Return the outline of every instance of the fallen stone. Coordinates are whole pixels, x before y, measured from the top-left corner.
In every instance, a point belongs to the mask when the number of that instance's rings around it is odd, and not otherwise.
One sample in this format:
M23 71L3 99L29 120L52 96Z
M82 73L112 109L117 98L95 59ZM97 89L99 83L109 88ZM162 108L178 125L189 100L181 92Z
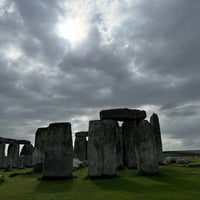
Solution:
M153 113L153 114L150 118L150 122L153 128L153 131L156 139L157 155L159 160L159 164L163 164L163 159L162 148L162 144L161 133L160 128L159 119L157 114Z
M137 122L135 121L127 121L122 124L122 129L124 141L124 158L125 166L129 168L137 168L136 150L135 149L135 137L137 126Z
M137 163L137 168L139 171L139 173L146 174L153 174L158 173L159 169L158 165L159 161L157 156L157 152L156 141L155 136L153 132L153 128L149 122L145 120L141 120L139 124L135 133L135 144Z
M71 130L71 124L69 123L54 123L49 125L47 133L47 137L48 137L46 145L45 143L44 153L43 174L43 178L51 179L52 178L67 178L72 177L73 159L72 135Z
M184 158L180 158L176 160L176 163L179 164L189 164L190 162L190 161Z
M116 175L117 161L117 151L116 153L117 136L116 129L118 126L117 122L113 120L95 120L89 122L89 126L88 149L88 166L89 164L88 175L91 177L112 176Z
M114 109L104 110L100 111L100 119L102 120L107 119L111 119L119 121L135 120L139 120L147 118L146 117L146 112L142 110L142 111L140 110L124 108L120 108L118 109Z

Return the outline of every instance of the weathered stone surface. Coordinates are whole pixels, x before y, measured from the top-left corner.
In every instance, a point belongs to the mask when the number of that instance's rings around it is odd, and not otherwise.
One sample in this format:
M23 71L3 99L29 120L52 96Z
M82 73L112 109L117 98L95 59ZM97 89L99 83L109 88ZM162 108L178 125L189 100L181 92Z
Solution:
M118 125L116 121L112 120L96 120L94 121L90 121L89 123L89 127L88 148L88 163L89 167L88 174L90 177L111 176L115 175L117 166L117 154L116 150L117 138L116 128Z
M122 127L118 127L116 126L117 142L117 147L116 145L117 151L117 169L122 169L124 166L124 151L123 138Z
M153 128L149 122L145 120L142 120L139 124L135 133L135 143L137 162L137 167L140 173L150 174L154 173L158 173L159 169L158 164L159 161L157 155L157 149L155 136L153 130Z
M111 119L119 121L134 120L138 120L145 119L146 117L146 112L142 110L142 111L140 110L124 108L120 108L118 109L114 109L104 110L100 111L100 118L101 120L106 119Z
M80 160L81 161L82 161L87 159L87 144L86 137L82 137L78 136L78 137L76 136L74 144L74 158L76 158Z
M12 165L13 169L14 168L18 167L19 157L19 144L14 142L15 143L10 143L8 147L8 154L7 156L10 161L11 161Z
M5 153L5 143L0 143L0 168L6 168L6 164Z
M162 164L163 162L162 148L162 144L161 133L160 128L159 119L157 114L153 113L153 114L150 118L150 122L153 128L153 130L156 140L157 151L157 155L159 160L159 164Z
M11 143L24 144L30 144L31 142L27 140L21 140L6 138L0 137L0 143L9 143L7 144Z
M35 134L35 144L32 157L32 162L34 171L41 172L42 172L43 167L44 155L44 146L47 141L47 132L48 128L44 127L42 128L38 128Z
M45 178L67 178L72 176L73 160L73 152L72 141L71 124L69 123L54 123L49 125L47 133L47 137L48 137L46 145L45 143L44 153L43 174L44 179Z
M80 131L82 132L77 132L75 133L75 137L88 137L88 131Z
M5 143L0 143L0 157L5 156Z
M127 121L122 124L122 129L124 141L124 158L125 166L129 168L137 168L137 163L135 147L135 137L137 126L137 122L135 121Z
M32 167L32 159L33 149L33 145L31 144L25 144L22 149L21 152L21 154L19 155L23 156L23 166L26 167Z

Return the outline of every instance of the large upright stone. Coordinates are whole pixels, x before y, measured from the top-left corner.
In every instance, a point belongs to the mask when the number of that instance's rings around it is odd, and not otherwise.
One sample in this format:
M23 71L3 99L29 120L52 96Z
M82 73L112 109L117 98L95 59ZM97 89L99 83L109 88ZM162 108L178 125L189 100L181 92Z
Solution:
M17 168L19 164L19 144L14 142L12 143L10 143L8 147L8 154L7 156L10 163L11 161L11 164L13 168Z
M125 121L122 125L122 129L124 141L124 158L125 166L129 168L137 168L137 163L135 147L135 137L137 126L137 122L135 121Z
M87 160L87 142L86 137L88 136L88 132L77 132L75 135L74 150L74 158L76 158L80 160L80 161Z
M159 164L163 164L162 146L161 132L160 129L159 119L157 114L153 113L153 114L150 118L150 122L153 127L153 131L156 139L157 155L158 156Z
M44 146L47 141L47 129L49 128L44 127L42 128L38 128L35 134L35 144L32 157L33 167L34 171L41 172L42 172L44 159Z
M116 128L117 138L117 147L116 145L117 151L117 169L121 169L124 168L124 151L123 136L122 127L118 127Z
M6 168L6 163L5 150L5 143L0 143L0 168Z
M72 176L73 160L73 154L72 139L71 124L69 123L54 123L49 125L47 133L48 139L46 145L45 143L44 154L43 173L43 177L46 178L67 178Z
M20 156L23 156L23 166L26 167L32 167L32 159L33 149L33 145L31 144L25 144L22 149L21 152Z
M140 173L149 174L151 174L158 173L159 169L158 164L157 150L156 143L155 134L154 136L153 128L149 122L145 120L142 120L139 124L135 133L135 143L137 162L137 167Z
M89 122L89 127L88 148L88 163L89 167L88 174L90 177L111 176L115 175L117 166L117 154L116 150L117 138L116 128L118 125L116 121L112 120L95 120Z
M140 110L124 108L119 108L121 109L112 109L104 110L100 111L100 118L101 120L106 119L111 119L119 121L134 120L138 120L145 119L146 117L146 112L142 110L142 111Z

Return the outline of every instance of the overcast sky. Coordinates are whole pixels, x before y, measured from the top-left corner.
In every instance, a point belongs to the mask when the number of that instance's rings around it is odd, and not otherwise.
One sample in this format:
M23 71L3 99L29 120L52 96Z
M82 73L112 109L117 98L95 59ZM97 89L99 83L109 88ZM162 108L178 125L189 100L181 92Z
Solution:
M200 149L200 30L200 0L194 0L87 0L0 0L0 136L18 139L27 139L33 142L35 132L38 127L47 126L52 122L66 121L72 123L72 132L87 130L89 120L98 119L100 110L110 108L118 108L122 107L145 109L149 117L154 112L159 114L164 150L187 149Z

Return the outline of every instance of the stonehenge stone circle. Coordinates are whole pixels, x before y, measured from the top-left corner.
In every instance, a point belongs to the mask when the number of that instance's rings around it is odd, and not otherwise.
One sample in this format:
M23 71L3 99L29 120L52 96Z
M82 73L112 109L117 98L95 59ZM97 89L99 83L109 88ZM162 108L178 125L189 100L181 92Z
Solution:
M76 158L80 160L80 161L87 160L87 142L86 137L88 137L88 132L79 132L75 133L74 151L74 158Z
M147 174L151 174L158 173L159 170L158 165L159 159L158 161L156 142L155 136L154 134L152 125L147 121L145 120L141 120L139 124L135 133L135 144L137 163L137 169L138 169L140 173Z
M157 152L159 160L159 164L162 164L163 162L162 148L162 144L161 133L160 128L159 119L157 114L153 113L153 114L150 118L150 122L153 128L154 136L155 134L156 142Z
M89 131L88 136L89 134L88 145L88 166L89 164L88 174L90 177L111 176L115 175L116 174L117 162L116 143L117 144L116 128L118 125L116 121L112 120L95 120L89 122Z
M53 123L49 125L47 132L47 141L44 146L44 153L43 174L43 178L67 178L72 177L73 159L72 135L71 128L71 124L69 123Z
M125 166L129 168L137 168L137 163L135 147L135 136L137 128L137 122L135 121L125 121L122 125L122 129L124 141L124 158Z
M100 118L101 120L106 119L111 119L119 121L134 120L138 120L145 119L146 117L146 112L144 111L133 109L123 108L119 108L121 109L114 109L104 110L100 111Z
M35 144L32 157L32 162L34 171L38 172L42 172L43 167L44 155L44 146L47 141L47 129L49 128L44 127L42 128L38 128L35 134Z
M13 142L9 144L8 149L8 154L7 156L9 160L10 163L11 161L11 165L12 167L10 168L14 167L12 168L17 168L19 164L19 144L15 142Z
M33 145L31 144L25 144L22 149L20 155L21 158L23 155L23 160L22 165L25 167L32 167L32 159L33 149Z

